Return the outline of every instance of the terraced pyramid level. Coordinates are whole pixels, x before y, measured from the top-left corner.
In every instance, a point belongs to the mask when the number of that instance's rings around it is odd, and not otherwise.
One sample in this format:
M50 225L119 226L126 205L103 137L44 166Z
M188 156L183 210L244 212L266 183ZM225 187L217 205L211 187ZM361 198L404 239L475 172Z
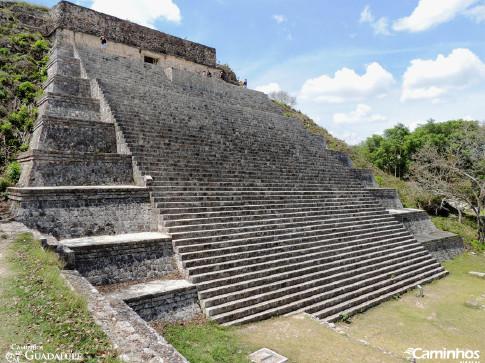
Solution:
M392 216L386 211L358 179L353 169L343 166L333 153L328 152L323 138L309 134L299 121L287 117L263 94L176 69L167 69L77 46L75 52L85 75L90 79L104 109L114 121L122 143L132 154L138 177L151 176L150 194L152 205L159 212L159 228L172 236L174 250L183 274L196 285L203 310L211 319L226 325L245 323L295 311L305 311L323 319L334 320L341 314L361 310L415 286L444 276L446 272L420 243Z

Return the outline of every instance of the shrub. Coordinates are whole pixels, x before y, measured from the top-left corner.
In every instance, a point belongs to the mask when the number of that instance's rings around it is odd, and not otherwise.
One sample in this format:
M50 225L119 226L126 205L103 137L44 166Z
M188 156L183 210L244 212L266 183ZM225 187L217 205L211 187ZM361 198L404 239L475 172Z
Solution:
M34 100L36 91L34 85L27 81L22 83L18 86L16 90L16 94L27 103L27 102L31 102Z
M16 161L14 161L7 166L7 178L10 182L14 184L19 180L21 172L21 168L20 164Z
M8 178L2 177L4 178L0 178L0 191L1 193L5 192L7 188L11 186L10 182L6 179Z
M0 129L1 133L5 135L10 134L12 129L12 124L9 122L5 122L1 124Z

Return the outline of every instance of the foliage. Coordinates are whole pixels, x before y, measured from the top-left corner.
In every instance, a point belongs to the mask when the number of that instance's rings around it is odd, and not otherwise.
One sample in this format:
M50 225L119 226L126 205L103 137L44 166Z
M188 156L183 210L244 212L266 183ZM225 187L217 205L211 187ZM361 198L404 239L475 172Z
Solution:
M284 91L273 91L268 95L270 99L272 99L280 103L283 103L288 105L292 107L295 107L296 103L296 98L295 96L291 96L288 92Z
M406 174L411 160L410 157L416 148L416 140L414 140L408 128L402 124L398 124L394 128L386 130L383 136L378 135L374 135L366 140L363 145L362 149L368 160L382 170L401 178Z
M7 179L13 184L14 184L19 180L21 171L21 166L16 160L8 165L6 175L7 175Z
M44 39L40 33L30 31L26 28L17 27L18 21L14 10L14 6L24 6L42 10L44 9L24 2L17 2L9 8L6 7L2 9L9 14L9 21L0 23L0 174L5 173L7 164L14 160L18 153L27 149L33 125L37 116L37 111L34 104L35 99L42 93L41 85L46 79L47 72L46 67L49 60L47 54L50 44L48 40Z
M430 139L414 156L414 162L410 171L414 180L425 190L436 196L453 204L458 211L461 219L462 210L471 210L477 218L477 237L479 243L485 245L485 218L482 214L485 208L485 125L480 125L476 123L464 123L456 130L452 134L445 143L437 145Z
M43 352L59 353L66 352L80 353L83 357L85 362L116 361L116 353L107 338L91 317L86 306L86 301L69 288L65 280L61 275L62 264L54 252L43 250L39 241L33 239L30 234L21 234L8 250L9 269L15 274L2 283L0 316L4 319L8 319L9 324L2 329L2 340L17 344L24 343L43 347Z
M439 150L443 150L447 148L452 140L456 137L463 134L463 127L476 128L479 123L472 121L454 120L441 123L436 123L431 119L425 124L417 127L415 131L411 132L407 127L402 124L398 124L393 128L385 130L383 135L374 135L370 137L360 145L360 149L363 155L372 163L380 169L399 178L404 179L408 177L409 168L413 159L413 155L427 144Z

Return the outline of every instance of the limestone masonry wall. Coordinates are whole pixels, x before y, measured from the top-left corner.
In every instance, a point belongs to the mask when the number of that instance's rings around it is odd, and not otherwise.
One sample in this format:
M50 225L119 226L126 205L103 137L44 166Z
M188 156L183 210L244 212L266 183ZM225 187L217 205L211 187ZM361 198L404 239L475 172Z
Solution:
M87 34L96 38L99 48L99 42L98 38L104 33L109 42L115 42L125 44L137 48L180 58L207 66L212 67L216 67L216 53L215 49L207 46L189 41L167 34L124 20L88 9L65 1L61 1L49 11L52 18L52 33L59 28L67 29L77 32Z
M168 274L174 271L172 264L173 249L172 248L171 240L167 239L166 241L138 241L126 243L118 243L99 245L90 245L85 248L80 248L72 249L65 245L59 250L68 263L67 268L73 268L80 272L88 281L94 285L105 285L160 277Z
M106 187L104 193L98 189L85 187L73 187L60 191L53 188L40 188L35 190L31 188L10 188L9 193L11 209L17 220L43 233L51 234L58 238L65 238L107 234L141 232L153 230L156 226L153 217L149 199L148 191L143 188L130 189L124 188L118 188L114 187Z

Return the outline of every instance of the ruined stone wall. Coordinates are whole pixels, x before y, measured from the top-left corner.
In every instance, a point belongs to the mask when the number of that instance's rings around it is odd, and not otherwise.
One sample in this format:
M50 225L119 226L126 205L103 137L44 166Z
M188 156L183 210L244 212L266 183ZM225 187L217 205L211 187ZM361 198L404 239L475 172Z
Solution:
M109 39L106 47L105 52L116 55L137 60L143 62L146 56L150 57L156 60L156 64L162 68L175 68L185 70L194 73L200 74L204 71L209 71L213 74L215 78L218 78L220 70L213 66L197 63L193 61L173 55L158 53L154 51L125 44ZM96 36L67 29L57 29L55 34L54 39L63 43L72 44L95 49L100 49L100 43L99 36Z
M1 24L9 22L11 23L15 21L15 18L18 22L18 27L21 28L27 27L32 31L38 31L44 35L47 33L49 17L48 10L40 7L28 7L24 5L8 1L0 1L0 21Z
M52 26L51 33L60 28L93 36L97 39L104 33L108 41L125 44L138 49L150 51L180 58L196 63L211 67L216 67L216 53L215 49L207 46L189 41L121 19L91 10L65 1L62 1L51 9Z

